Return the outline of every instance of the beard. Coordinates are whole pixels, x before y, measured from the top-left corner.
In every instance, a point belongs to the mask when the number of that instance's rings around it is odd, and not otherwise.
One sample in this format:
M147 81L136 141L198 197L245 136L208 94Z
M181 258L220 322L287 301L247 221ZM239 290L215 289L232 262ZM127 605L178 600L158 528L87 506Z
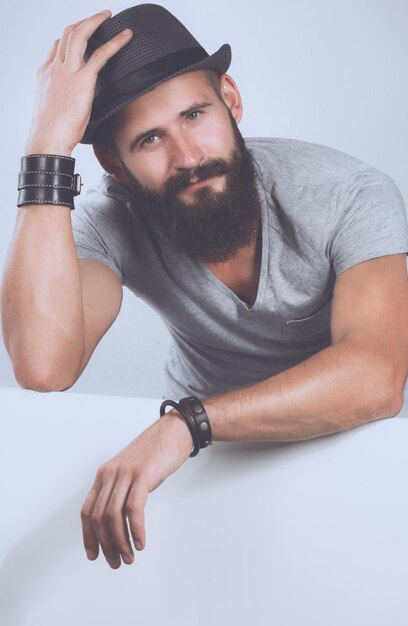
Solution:
M160 191L145 186L122 164L129 177L129 188L133 199L146 218L175 249L193 260L210 263L225 262L233 256L238 249L250 245L257 235L260 223L261 209L256 184L256 172L253 157L248 149L232 115L227 108L233 132L234 144L232 154L229 159L213 158L191 170L185 170L169 178ZM180 192L188 187L192 178L197 182L216 176L225 176L225 185L223 191L214 191L209 185L192 190L193 198L187 203L179 197Z

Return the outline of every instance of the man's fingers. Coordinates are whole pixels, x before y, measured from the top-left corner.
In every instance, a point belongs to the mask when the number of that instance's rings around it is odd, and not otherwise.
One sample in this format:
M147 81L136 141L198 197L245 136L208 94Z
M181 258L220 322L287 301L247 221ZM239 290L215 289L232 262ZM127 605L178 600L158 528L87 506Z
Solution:
M78 21L75 23L66 27L63 31L62 35L60 39L58 48L57 55L61 63L65 62L66 55L67 45L72 32L84 21L84 19Z
M85 66L94 73L98 73L111 57L128 43L133 35L132 29L126 29L101 46L92 54Z
M58 49L58 58L63 63L67 62L71 65L76 64L75 69L79 69L83 64L83 56L89 37L95 32L102 22L111 16L111 11L103 11L86 18L67 26L63 32ZM78 46L82 51L82 55L76 52Z
M49 53L43 64L43 66L48 65L52 63L57 53L60 41L61 40L57 39L53 43Z
M121 565L121 559L111 533L106 515L106 510L114 485L114 480L113 480L106 484L105 484L96 502L91 516L93 526L104 555L110 566L116 569Z
M92 513L101 488L102 487L96 480L88 495L81 509L81 518L83 538L84 547L87 554L88 558L92 560L96 559L99 553L99 542L92 523Z
M87 45L90 38L103 22L111 16L111 11L102 11L102 12L94 15L84 20L70 33L68 38L65 59L65 64L78 69L84 65L84 56Z
M129 525L134 544L136 549L140 550L144 548L146 543L144 509L148 494L148 490L139 483L135 482L132 487L127 498L126 511L129 521Z
M134 556L130 540L126 519L125 503L128 492L132 482L132 475L119 477L113 490L106 510L106 515L111 535L115 545L125 563L129 564L133 562Z

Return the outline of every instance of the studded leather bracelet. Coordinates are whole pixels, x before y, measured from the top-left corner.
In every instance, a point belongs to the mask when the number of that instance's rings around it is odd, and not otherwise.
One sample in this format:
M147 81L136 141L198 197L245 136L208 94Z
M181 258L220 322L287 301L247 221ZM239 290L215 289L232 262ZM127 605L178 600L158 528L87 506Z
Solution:
M179 403L171 400L165 400L161 403L160 410L160 417L164 416L166 406L169 405L177 410L186 423L190 431L194 445L194 449L190 455L190 457L196 456L200 449L212 444L212 432L208 416L202 403L196 396L189 396L179 400Z
M29 204L49 204L67 206L72 210L75 208L73 198L80 194L82 184L80 174L74 174L75 158L51 154L33 154L21 157L21 169L18 179L18 207Z

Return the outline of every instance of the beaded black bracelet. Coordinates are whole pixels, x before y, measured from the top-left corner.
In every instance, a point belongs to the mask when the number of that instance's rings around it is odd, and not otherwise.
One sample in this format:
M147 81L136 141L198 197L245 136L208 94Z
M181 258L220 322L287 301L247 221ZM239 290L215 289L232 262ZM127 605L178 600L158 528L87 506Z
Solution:
M18 197L17 206L20 207L27 204L49 204L67 206L72 210L75 208L73 198L80 194L82 183L80 175L74 174L75 158L51 154L33 154L21 157L21 171L18 178Z

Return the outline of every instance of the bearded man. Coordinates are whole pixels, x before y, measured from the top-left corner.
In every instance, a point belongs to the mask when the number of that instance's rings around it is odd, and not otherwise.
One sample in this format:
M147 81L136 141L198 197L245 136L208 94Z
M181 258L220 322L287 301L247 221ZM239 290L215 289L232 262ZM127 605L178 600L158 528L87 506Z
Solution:
M3 279L3 332L19 384L38 391L63 390L72 386L85 368L95 348L120 311L123 285L158 311L173 338L171 352L165 367L167 387L159 418L107 464L101 467L82 509L84 543L89 559L96 559L100 546L112 569L134 560L126 519L137 550L145 547L144 506L148 494L190 457L214 441L260 440L287 441L313 438L399 414L408 370L407 278L408 226L402 197L392 179L375 168L330 147L291 139L241 137L238 126L242 116L242 99L234 79L226 73L232 57L228 43L211 56L173 15L159 5L145 4L127 9L112 18L106 11L67 27L38 72L38 97L20 176L17 224ZM91 145L105 172L99 185L87 191L71 215L80 187L71 153L79 142Z

